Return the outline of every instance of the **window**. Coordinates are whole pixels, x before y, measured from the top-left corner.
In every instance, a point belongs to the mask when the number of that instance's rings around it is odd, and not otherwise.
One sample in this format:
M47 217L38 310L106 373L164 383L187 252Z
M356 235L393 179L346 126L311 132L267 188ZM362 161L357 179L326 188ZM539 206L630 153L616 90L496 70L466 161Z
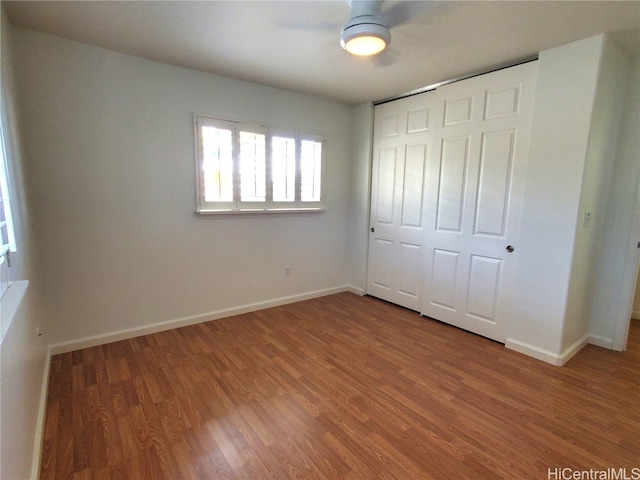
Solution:
M4 134L1 121L0 124L0 149L2 156L0 163L0 297L2 297L9 286L7 269L8 265L8 255L10 251L15 252L16 246L10 202L7 163L7 157L5 147Z
M195 115L197 158L197 213L248 213L297 211L322 211L324 198L323 191L324 135L206 117Z

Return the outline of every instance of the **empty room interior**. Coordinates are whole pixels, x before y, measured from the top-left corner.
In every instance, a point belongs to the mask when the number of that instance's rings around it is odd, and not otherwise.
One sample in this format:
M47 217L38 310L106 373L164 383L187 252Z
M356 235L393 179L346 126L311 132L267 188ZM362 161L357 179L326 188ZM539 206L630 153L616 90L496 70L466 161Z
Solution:
M404 1L400 0L258 1L1 1L1 214L0 479L489 479L640 478L640 21L639 1Z

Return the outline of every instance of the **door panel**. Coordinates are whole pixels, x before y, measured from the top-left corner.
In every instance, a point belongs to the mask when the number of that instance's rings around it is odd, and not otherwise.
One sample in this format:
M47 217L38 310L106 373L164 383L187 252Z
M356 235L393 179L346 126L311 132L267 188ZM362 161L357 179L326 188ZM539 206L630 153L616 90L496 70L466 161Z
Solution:
M428 158L431 146L431 124L433 91L423 94L377 106L375 111L372 171L372 188L368 269L367 293L414 310L419 311L422 303L423 261L425 178Z
M420 290L422 283L420 278L422 274L420 260L420 256L422 248L421 245L416 245L400 242L399 282L398 293L406 295L417 301L420 297Z
M513 160L515 135L514 129L509 131L486 133L482 135L482 142L480 162L479 182L476 205L474 234L504 236L506 218L510 189L510 183Z
M430 279L432 287L431 290L430 302L434 305L445 309L454 310L456 291L458 267L458 261L460 256L459 252L450 251L439 249L433 249L432 274Z
M444 102L444 126L448 127L467 123L471 122L473 100L473 96L466 96L461 98L447 99Z
M433 159L428 165L428 190L425 214L425 278L421 313L499 341L506 340L506 326L510 312L509 300L517 250L517 241L524 190L536 69L536 62L526 64L461 81L438 88L433 113L434 146ZM506 252L507 245L515 245L514 253Z
M442 139L442 154L440 162L437 209L437 229L458 232L462 230L462 216L465 193L469 148L469 137L463 137Z
M424 179L424 175L427 158L426 157L427 150L426 145L414 145L406 147L406 156L402 189L402 226L421 228L423 219Z
M373 254L376 259L373 270L372 283L377 287L389 291L391 287L391 280L392 274L391 270L394 259L393 256L393 243L391 240L387 240L380 238L376 238L370 248L373 250Z
M430 110L428 106L423 108L421 108L408 111L407 129L407 133L411 134L427 132L429 128L429 114Z
M520 85L516 85L510 87L491 90L487 90L486 94L485 111L484 119L487 120L501 117L518 115L520 100Z
M379 172L376 179L375 188L375 208L371 211L375 211L375 221L389 225L393 224L395 174L397 157L397 148L384 148L379 153L379 158L377 167Z
M467 314L475 317L479 319L495 323L495 315L498 299L502 260L476 255L471 255L469 282L467 305Z

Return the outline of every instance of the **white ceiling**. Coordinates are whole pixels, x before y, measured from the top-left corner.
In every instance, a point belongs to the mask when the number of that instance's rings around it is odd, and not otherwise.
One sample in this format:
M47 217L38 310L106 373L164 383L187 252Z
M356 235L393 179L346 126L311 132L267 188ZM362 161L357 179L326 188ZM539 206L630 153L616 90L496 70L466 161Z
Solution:
M534 55L543 50L604 32L636 31L613 37L628 51L640 51L640 1L438 1L402 2L386 0L382 9L404 9L415 13L410 21L392 29L391 49L370 60L351 56L339 47L339 34L350 13L346 0L320 1L255 1L184 1L81 1L69 2L47 1L3 1L8 17L15 24L124 53L185 67L353 104L384 99L449 79Z

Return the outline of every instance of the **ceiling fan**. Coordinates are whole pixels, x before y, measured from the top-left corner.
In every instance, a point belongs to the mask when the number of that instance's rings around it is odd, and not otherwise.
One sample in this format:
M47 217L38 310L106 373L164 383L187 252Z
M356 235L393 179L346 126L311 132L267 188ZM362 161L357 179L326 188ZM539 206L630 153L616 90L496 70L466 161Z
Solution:
M277 23L278 27L297 30L333 32L340 31L340 43L344 50L352 54L370 58L376 65L384 66L394 63L398 55L393 53L389 47L391 40L391 30L411 22L419 17L432 14L442 9L443 1L427 0L345 0L350 9L348 20L340 30L341 25L332 21L323 21L316 16L299 19L288 18ZM318 2L322 4L334 4L340 2Z
M349 0L350 8L350 18L341 31L340 39L340 43L343 49L352 54L364 56L374 55L384 50L391 40L391 35L390 28L382 18L381 14L382 0Z
M349 53L362 56L370 56L382 52L389 44L391 40L391 28L398 26L410 20L415 16L428 11L434 2L422 1L406 1L394 2L388 9L382 10L383 0L347 0L350 6L350 18L341 31L340 44Z

